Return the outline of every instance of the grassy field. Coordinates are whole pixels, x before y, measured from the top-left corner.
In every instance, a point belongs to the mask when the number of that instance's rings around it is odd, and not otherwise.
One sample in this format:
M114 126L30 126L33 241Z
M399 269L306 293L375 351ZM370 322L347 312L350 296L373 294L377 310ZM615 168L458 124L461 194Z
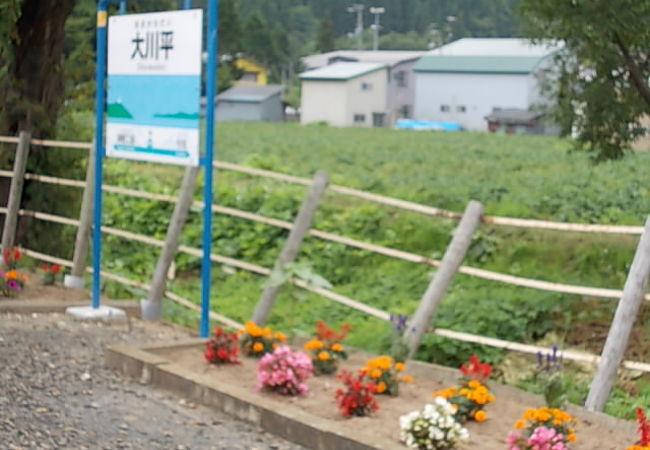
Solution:
M640 225L650 210L650 194L647 181L650 153L634 154L623 160L593 166L583 153L569 153L569 143L554 138L505 136L312 127L294 125L228 123L218 127L218 159L308 177L318 170L328 171L334 183L462 212L470 198L484 203L488 214L578 222ZM598 352L614 307L614 300L586 298L515 287L459 275L454 280L436 318L436 326L515 341L551 343ZM548 281L621 289L639 237L554 232L482 225L474 239L465 264ZM336 291L395 314L412 314L433 273L430 268L392 259L309 237L302 248L298 262L331 282ZM434 257L442 257L456 222L428 217L329 193L318 211L314 227L354 238ZM284 287L269 322L276 328L297 335L310 333L317 319L354 325L349 343L373 351L384 351L390 342L391 326L295 288ZM305 187L220 171L216 183L216 203L285 220L293 220L306 191ZM287 235L286 231L225 216L215 216L214 249L218 253L271 268ZM106 195L105 224L164 238L172 205ZM212 308L239 321L248 320L266 279L244 272L230 274L216 268ZM172 194L180 184L181 169L111 160L107 164L108 183ZM150 278L158 253L147 246L110 237L106 239L104 262L109 270L144 280ZM503 352L428 335L418 357L455 366L476 351L487 361L502 362ZM198 260L182 255L177 258L179 274L171 289L199 302ZM629 356L650 359L650 338L643 330L648 314L644 309ZM200 247L201 216L193 213L183 235L184 244ZM196 325L197 315L171 305L166 312L172 320ZM624 415L630 405L625 395L616 409ZM577 385L576 398L584 394L585 384Z

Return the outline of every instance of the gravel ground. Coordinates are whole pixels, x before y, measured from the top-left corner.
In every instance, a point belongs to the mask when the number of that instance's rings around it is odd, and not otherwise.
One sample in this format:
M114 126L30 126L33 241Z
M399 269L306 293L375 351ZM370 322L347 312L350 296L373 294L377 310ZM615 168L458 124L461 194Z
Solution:
M103 365L103 348L122 343L149 343L187 338L188 332L171 326L132 320L128 323L94 323L80 322L59 314L23 316L3 313L0 317L0 449L203 449L244 450L259 449L298 450L304 448L275 437L255 427L245 424L218 412L199 406L168 393L124 379Z

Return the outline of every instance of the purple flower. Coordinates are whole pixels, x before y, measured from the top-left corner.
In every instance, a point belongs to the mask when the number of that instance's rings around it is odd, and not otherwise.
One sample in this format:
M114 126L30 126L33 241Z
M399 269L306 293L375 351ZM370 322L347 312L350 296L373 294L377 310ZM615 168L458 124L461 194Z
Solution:
M19 283L14 280L9 280L7 283L7 287L12 290L16 291L20 291L22 288Z
M406 328L408 319L408 315L395 315L391 314L390 316L390 320L393 325L395 332L401 335Z

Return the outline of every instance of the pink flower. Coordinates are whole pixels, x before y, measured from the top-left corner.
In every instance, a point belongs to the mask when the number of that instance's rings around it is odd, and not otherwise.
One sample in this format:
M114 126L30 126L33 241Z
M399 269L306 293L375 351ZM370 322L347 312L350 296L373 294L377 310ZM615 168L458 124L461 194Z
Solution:
M277 392L284 395L301 395L307 393L309 389L304 381L313 375L313 367L310 357L300 351L295 353L287 346L282 346L275 349L273 353L266 354L261 359L258 366L258 386L259 390L266 389Z

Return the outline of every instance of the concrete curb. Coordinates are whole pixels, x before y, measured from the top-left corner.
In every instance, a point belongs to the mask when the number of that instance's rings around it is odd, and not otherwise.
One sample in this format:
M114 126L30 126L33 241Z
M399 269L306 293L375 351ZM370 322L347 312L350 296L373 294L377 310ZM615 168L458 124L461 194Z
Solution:
M201 339L189 339L169 344L109 347L105 352L105 361L107 365L134 379L175 393L193 401L226 413L238 419L259 426L267 432L309 448L317 450L351 450L394 449L397 444L389 439L368 435L361 432L341 434L336 430L336 423L313 415L283 402L278 402L237 386L218 383L206 375L192 372L174 363L165 356L166 352L183 348L200 347L206 341ZM419 377L427 377L451 385L457 382L457 370L417 361L409 361L409 373ZM591 412L572 405L568 410L573 414L578 414L582 420L606 427L628 430L630 434L636 434L636 425L604 414ZM507 386L490 383L491 388L497 396L504 395L520 400L523 405L542 406L544 401L538 396Z
M83 302L72 302L45 300L0 300L0 313L29 314L35 313L40 314L58 313L65 314L67 308L71 306L78 306ZM139 303L131 301L109 301L102 304L114 307L124 310L129 317L140 318L140 308Z

